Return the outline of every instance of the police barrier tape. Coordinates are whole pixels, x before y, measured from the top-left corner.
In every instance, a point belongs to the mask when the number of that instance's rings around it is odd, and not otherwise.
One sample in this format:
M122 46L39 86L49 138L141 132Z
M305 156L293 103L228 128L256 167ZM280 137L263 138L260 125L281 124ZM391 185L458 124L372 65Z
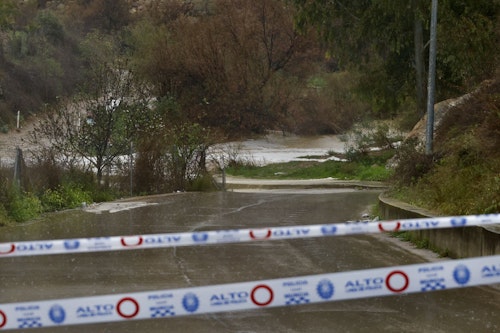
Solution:
M107 251L129 250L151 248L159 248L213 244L285 239L321 237L322 236L336 236L358 234L432 229L489 225L500 223L500 214L489 214L486 215L422 218L388 221L368 221L332 224L276 227L253 229L242 229L210 231L123 236L58 240L26 241L11 243L0 243L0 257L15 256L24 256Z
M0 329L23 329L37 327L57 326L158 318L241 310L245 310L354 299L425 292L490 284L500 283L500 256L493 256L382 268L336 273L285 278L189 288L86 297L4 304L0 304Z

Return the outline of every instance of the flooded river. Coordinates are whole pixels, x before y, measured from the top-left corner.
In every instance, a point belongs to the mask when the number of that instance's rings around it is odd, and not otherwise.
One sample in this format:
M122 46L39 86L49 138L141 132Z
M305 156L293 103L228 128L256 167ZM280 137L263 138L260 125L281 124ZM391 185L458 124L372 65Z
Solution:
M324 161L327 156L331 153L345 153L345 143L336 135L308 136L283 135L277 132L273 132L256 138L238 142L232 142L215 146L212 152L216 156L211 156L217 159L217 155L223 153L230 157L260 165L293 161L315 160ZM330 155L329 159L337 159Z
M361 235L357 236L334 237L142 250L27 257L0 258L0 303L4 303L168 289L346 271L425 262L424 258L395 244L384 235L376 236ZM183 193L138 199L149 204L134 208L123 203L119 207L132 209L104 211L93 207L89 211L77 210L53 214L31 223L0 229L0 242L159 233L332 223L358 219L376 203L379 190L302 190L246 192ZM500 332L500 292L489 287L450 290L428 293L375 298L278 308L91 325L43 328L31 330L38 332L278 332Z

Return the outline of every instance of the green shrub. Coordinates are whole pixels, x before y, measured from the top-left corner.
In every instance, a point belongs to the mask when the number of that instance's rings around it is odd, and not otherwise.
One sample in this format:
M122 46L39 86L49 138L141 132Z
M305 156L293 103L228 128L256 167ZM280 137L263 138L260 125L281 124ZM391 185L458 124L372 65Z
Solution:
M101 202L112 201L121 196L112 189L108 188L103 188L95 187L89 192L92 199L85 202Z
M42 194L41 199L42 204L44 211L54 211L62 209L64 206L64 201L60 192L56 190L48 189Z
M61 192L65 202L65 207L70 208L80 207L82 203L85 202L87 203L92 202L92 198L89 192L82 190L80 187L69 184L63 184L61 187Z
M187 190L190 191L211 191L216 190L216 187L213 181L211 176L207 174L205 174L200 177L196 178L188 187Z
M42 212L42 205L40 201L36 196L31 193L26 193L22 194L17 192L11 199L9 206L9 215L17 222L23 222L38 217Z
M44 211L56 211L64 209L74 208L81 206L83 202L92 202L92 198L89 192L82 190L79 186L68 184L63 184L55 190L49 189L42 194L40 198Z

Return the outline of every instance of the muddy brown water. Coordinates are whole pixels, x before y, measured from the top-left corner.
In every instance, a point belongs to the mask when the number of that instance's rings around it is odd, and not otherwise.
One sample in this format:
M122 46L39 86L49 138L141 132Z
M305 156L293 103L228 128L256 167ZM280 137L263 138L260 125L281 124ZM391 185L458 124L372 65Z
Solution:
M9 258L0 258L0 303L5 303L189 287L345 271L425 262L425 259L381 237L361 235L357 236L334 237L142 250ZM7 228L0 228L0 242L177 232L330 223L359 219L362 214L370 212L370 207L377 202L378 190L305 190L244 192L185 193L138 199L157 204L113 212L94 210L90 211L78 210L52 214L34 222ZM99 324L34 329L29 332L311 332L500 332L500 294L496 288L480 287L415 294L257 310Z

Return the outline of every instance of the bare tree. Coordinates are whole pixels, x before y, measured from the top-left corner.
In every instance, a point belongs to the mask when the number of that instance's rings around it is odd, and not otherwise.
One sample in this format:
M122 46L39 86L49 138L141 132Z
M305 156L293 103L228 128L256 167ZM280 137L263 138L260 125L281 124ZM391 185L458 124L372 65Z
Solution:
M144 117L148 112L148 99L146 94L135 85L133 74L118 63L103 63L92 67L90 74L90 84L86 91L70 102L64 101L48 110L44 117L34 129L31 136L34 143L42 144L44 153L50 152L49 156L69 166L74 166L83 159L84 165L91 166L96 173L98 184L102 182L103 173L107 168L111 168L120 156L128 154L135 134L143 121L148 119Z

